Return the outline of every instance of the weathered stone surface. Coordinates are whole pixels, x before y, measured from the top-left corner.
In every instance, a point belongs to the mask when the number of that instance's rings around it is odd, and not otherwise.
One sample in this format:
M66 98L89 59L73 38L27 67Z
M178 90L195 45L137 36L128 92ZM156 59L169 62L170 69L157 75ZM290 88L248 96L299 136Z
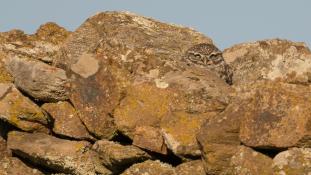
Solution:
M240 103L240 101L234 101L222 113L216 116L211 118L206 122L202 126L197 136L198 141L201 149L203 161L204 168L207 174L215 175L219 175L226 174L230 165L230 159L238 150L239 144L240 146L239 134L241 111L243 107L243 103Z
M1 136L0 139L0 155L4 156L9 154L7 150L6 142Z
M21 94L15 87L13 84L0 84L0 119L5 121L25 131L33 132L34 131L49 132L45 126L48 125L48 118L38 106L29 99Z
M250 94L244 105L243 110L240 114L242 116L241 120L240 139L245 145L258 148L285 148L297 146L311 147L310 139L311 133L310 122L311 124L311 115L310 117L311 110L310 106L311 102L311 98L310 94L311 88L307 86L289 84L278 82L259 82L253 85L245 86L247 87L244 94Z
M153 175L160 175L158 174L165 175L176 175L174 168L167 164L163 163L162 163L159 161L154 161L148 160L142 163L135 164L129 168L124 172L120 175L146 175L144 174Z
M108 168L114 172L117 173L123 170L133 164L139 162L141 162L147 159L151 158L147 153L138 148L134 146L128 145L129 146L124 146L114 142L104 140L100 140L95 143L92 148L98 153L101 159L103 164Z
M73 108L71 104L67 102L58 102L56 103L47 103L42 106L42 107L52 118L54 122L53 128L53 132L59 135L73 138L78 139L93 139L93 138L88 132L78 116L77 111Z
M175 169L177 175L206 175L205 171L204 170L203 164L201 160L194 160L196 161L192 161L184 163L183 163L177 166Z
M311 53L308 47L303 43L297 43L285 40L275 39L271 40L267 40L259 41L252 43L247 43L239 44L227 49L222 53L225 59L230 65L234 71L233 80L233 84L239 84L250 83L257 80L267 79L268 80L281 80L285 82L301 84L309 84L311 81Z
M275 175L285 175L283 174L290 175L309 175L311 171L311 149L309 148L292 148L288 150L280 153L274 157L273 162L273 166L275 173Z
M4 55L3 59L10 58L8 57L13 57L30 58L39 60L50 63L54 58L60 46L68 36L70 32L67 31L63 28L54 23L47 23L41 26L34 35L26 35L23 31L15 29L7 32L0 33L0 54Z
M39 27L34 35L37 39L47 42L57 45L61 44L62 43L66 40L70 33L64 28L60 26L53 22L49 22L44 24Z
M36 169L31 168L26 165L21 161L18 159L14 157L2 156L1 154L0 161L0 174L3 175L39 175L43 175L43 173Z
M56 101L65 100L68 98L66 89L67 77L65 71L61 69L51 66L47 64L32 60L21 59L14 57L11 58L6 61L7 68L10 73L14 78L14 82L16 86L34 98L44 101Z
M271 158L253 150L250 148L244 146L240 146L237 150L237 151L233 156L231 159L230 166L231 172L228 174L237 175L273 175L272 164L272 160Z
M167 107L161 108L159 112L154 112L157 106L153 109L148 102L160 101L158 97L151 98L139 96L139 98L149 100L144 104L145 108L141 108L139 103L131 95L131 93L140 94L150 94L152 91L156 93L165 95L167 86L173 86L174 82L170 77L180 75L184 70L192 69L198 69L193 66L188 66L182 59L184 52L195 44L204 43L212 43L211 39L197 32L187 28L162 23L155 20L124 12L108 12L98 14L90 18L71 35L60 50L58 60L56 60L55 65L65 68L72 79L71 86L70 99L74 105L81 113L81 118L86 125L88 130L100 138L111 138L117 128L126 135L132 137L136 126L140 126L135 121L142 120L141 116L154 115L145 119L148 126L159 126L159 121L165 113ZM215 77L215 81L223 83L222 88L209 86L220 94L227 94L216 89L225 89L226 85L215 73L210 72L208 77ZM153 85L144 92L136 93L140 85L146 82ZM186 74L191 76L188 78L184 78L184 82L193 77L190 70ZM172 103L169 98L168 102L157 102L158 106L167 103ZM211 101L217 99L212 93L208 95L214 97ZM199 79L194 78L197 84L201 83ZM132 117L141 112L140 116L136 117ZM116 126L114 126L114 116L116 119ZM201 80L206 75L202 73ZM83 63L89 62L91 66ZM177 88L178 92L182 89ZM120 103L122 107L118 107ZM147 114L150 109L152 111Z
M190 69L183 72L171 72L164 76L161 80L157 80L153 83L137 83L129 87L125 97L115 111L115 119L119 130L130 137L132 137L136 127L145 126L160 127L168 147L176 154L182 156L190 155L193 156L199 156L200 154L195 136L203 122L210 117L222 111L226 107L231 91L224 81L215 76L206 70L202 69Z
M8 148L12 150L16 154L30 161L30 162L44 166L57 172L81 175L95 175L96 173L107 174L111 174L111 172L100 164L98 155L90 149L91 145L87 142L81 141L72 141L59 139L42 133L38 133L32 134L14 131L9 133L8 138Z
M177 155L188 156L196 156L198 157L202 154L197 143L196 135L200 128L203 123L209 116L203 115L191 114L183 112L176 112L171 115L169 115L163 119L161 123L162 131L165 142L170 149Z
M160 129L158 128L153 127L149 126L142 126L140 127L136 127L136 129L134 133L133 142L132 144L139 147L150 151L159 153L163 154L167 154L167 148L165 143Z
M18 159L14 157L11 157L11 154L6 145L6 141L0 137L0 174L3 175L22 175L26 174L33 175L37 175L42 174L41 172L35 169L33 169L27 166L21 161Z

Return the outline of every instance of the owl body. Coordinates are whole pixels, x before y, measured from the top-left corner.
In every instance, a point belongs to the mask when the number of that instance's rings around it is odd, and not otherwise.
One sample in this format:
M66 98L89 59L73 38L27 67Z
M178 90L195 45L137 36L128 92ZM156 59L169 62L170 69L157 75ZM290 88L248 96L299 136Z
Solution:
M184 55L184 59L190 64L200 65L205 67L211 71L216 73L219 77L225 80L228 84L232 84L232 73L233 75L231 68L226 63L224 59L223 58L222 53L217 47L212 44L206 43L203 43L195 45L187 50Z

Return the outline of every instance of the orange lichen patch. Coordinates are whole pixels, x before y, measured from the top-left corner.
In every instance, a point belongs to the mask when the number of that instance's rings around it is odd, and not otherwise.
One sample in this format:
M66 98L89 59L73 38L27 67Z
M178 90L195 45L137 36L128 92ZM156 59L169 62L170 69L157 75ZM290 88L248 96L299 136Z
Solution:
M174 96L174 92L169 89L160 89L152 85L148 84L142 84L138 85L134 85L128 89L126 97L122 101L119 107L115 111L114 116L115 114L115 119L119 130L131 136L133 134L127 133L133 131L136 126L153 126L158 127L160 121L164 116L168 114L171 105L175 104L176 97Z
M13 82L13 77L9 74L5 68L4 60L7 58L7 55L1 51L0 52L0 83L6 83Z
M11 92L10 92L4 96L2 100L0 102L0 114L2 119L5 120L11 124L25 131L31 131L38 130L42 131L46 130L43 125L47 125L48 124L48 120L44 113L40 110L40 108L33 103L28 99L27 98L22 96L22 95L16 88L12 88Z
M183 145L193 145L196 141L196 140L195 136L202 124L208 116L199 114L191 114L184 112L175 112L171 114L173 115L169 115L164 118L163 119L161 123L161 128L163 128L164 129L166 133L170 134L174 137L176 141L180 142Z
M69 36L70 32L68 32L65 28L61 27L55 23L51 22L48 22L48 23L41 25L37 31L34 36L35 36L39 39L45 41L50 42L54 44L59 44L63 42Z

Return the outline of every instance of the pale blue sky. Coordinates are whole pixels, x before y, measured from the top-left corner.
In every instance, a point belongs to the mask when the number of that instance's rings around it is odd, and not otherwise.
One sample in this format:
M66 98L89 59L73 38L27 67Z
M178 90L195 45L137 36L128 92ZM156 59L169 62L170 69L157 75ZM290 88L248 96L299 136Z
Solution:
M23 30L27 33L32 33L37 29L39 25L49 21L53 21L70 30L74 30L90 16L100 11L125 10L157 19L161 21L190 26L211 37L218 46L223 49L238 43L263 39L274 38L278 37L295 41L304 41L311 47L311 0L212 0L129 0L0 0L0 31L7 31L14 28L18 28Z

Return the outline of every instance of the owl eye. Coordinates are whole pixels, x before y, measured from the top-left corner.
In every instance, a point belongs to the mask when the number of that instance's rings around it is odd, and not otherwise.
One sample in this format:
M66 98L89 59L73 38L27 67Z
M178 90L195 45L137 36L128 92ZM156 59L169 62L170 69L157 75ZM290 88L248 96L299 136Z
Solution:
M213 53L210 57L211 60L216 60L218 57L218 55L214 54Z
M201 54L197 54L197 53L193 55L197 58L201 58Z

